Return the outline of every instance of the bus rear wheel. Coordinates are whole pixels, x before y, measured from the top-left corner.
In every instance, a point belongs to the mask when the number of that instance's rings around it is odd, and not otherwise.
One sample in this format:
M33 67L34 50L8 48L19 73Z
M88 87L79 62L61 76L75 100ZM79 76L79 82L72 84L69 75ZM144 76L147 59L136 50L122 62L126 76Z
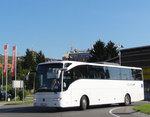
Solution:
M82 97L80 101L80 109L82 110L86 110L88 106L88 100L86 96L82 96Z
M131 99L129 94L127 94L124 99L124 105L127 106L131 104Z

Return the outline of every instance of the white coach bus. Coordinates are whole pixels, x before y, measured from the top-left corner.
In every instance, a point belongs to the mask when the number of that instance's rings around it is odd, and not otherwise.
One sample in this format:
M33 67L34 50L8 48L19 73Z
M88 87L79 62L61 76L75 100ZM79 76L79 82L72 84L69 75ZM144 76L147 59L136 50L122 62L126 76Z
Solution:
M36 71L35 86L34 102L34 106L45 107L58 107L62 108L69 107L79 107L84 110L89 106L93 105L110 104L117 103L127 105L131 104L131 102L139 101L144 99L144 90L142 70L141 68L129 67L113 65L100 64L96 63L75 62L71 61L59 61L57 62L43 63L39 64Z

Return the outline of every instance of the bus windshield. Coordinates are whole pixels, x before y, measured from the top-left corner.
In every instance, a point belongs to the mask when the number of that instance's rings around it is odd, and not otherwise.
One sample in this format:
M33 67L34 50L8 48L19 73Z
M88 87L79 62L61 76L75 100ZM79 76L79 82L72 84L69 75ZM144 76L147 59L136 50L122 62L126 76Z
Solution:
M51 64L42 64L38 66L36 74L35 85L35 91L38 92L59 92L61 87L61 74L60 70L63 66L63 64L59 63L55 63Z

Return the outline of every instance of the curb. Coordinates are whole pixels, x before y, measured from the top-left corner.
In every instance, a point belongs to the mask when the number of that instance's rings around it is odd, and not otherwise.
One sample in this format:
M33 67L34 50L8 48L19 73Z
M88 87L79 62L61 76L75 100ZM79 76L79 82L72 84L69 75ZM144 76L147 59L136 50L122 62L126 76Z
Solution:
M0 107L5 105L9 103L7 102L2 102L1 104L0 102Z

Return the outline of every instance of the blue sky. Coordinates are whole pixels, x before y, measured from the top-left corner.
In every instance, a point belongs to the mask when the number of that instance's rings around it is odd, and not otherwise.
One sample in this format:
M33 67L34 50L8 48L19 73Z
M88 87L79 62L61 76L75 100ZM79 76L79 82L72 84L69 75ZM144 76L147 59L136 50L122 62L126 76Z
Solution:
M4 54L4 45L8 43L9 45L9 55L12 55L12 46L17 45L19 55L25 55L26 48L32 49L32 46L36 52L42 50L46 57L53 58L61 58L66 52L70 50L70 45L72 44L74 48L85 50L91 47L96 41L100 39L106 43L110 40L117 44L121 43L120 44L124 46L124 48L129 48L133 47L150 45L150 0L0 0L0 54Z

